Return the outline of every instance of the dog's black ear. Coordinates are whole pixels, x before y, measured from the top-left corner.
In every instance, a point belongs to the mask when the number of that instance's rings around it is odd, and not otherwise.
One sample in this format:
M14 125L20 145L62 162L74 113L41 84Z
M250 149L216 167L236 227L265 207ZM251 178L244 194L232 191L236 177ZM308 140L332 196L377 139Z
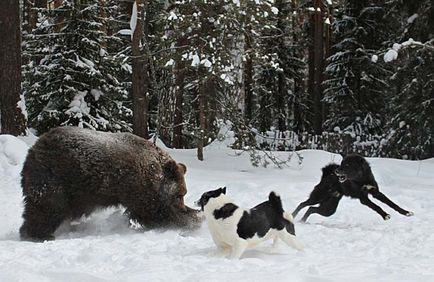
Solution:
M222 189L222 193L225 194L226 194L226 187L222 187L224 188L220 188Z

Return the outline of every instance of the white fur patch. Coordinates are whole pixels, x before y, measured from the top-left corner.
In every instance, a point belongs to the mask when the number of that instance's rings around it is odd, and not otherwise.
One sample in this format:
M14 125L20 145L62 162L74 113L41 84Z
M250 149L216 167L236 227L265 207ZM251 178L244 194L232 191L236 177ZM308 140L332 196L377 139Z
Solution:
M285 212L284 211L283 216L284 218L292 223L294 222L294 220L292 214Z

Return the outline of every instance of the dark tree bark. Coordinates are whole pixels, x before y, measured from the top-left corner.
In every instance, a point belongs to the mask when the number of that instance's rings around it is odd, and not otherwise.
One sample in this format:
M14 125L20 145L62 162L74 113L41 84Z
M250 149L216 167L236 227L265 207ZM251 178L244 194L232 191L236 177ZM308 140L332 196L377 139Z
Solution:
M25 119L20 108L16 105L20 101L21 85L21 33L19 0L2 0L0 3L0 76L0 109L1 133L17 136L25 133Z
M288 104L288 97L286 93L288 88L287 84L285 80L285 72L278 72L277 91L276 104L277 110L277 118L278 130L283 131L287 130L287 118L286 108ZM284 11L284 4L282 0L277 0L275 5L279 10L277 25L278 30L284 32L286 23L284 19L286 15L281 11ZM284 41L283 43L284 37L280 36L278 39L278 55L282 63L285 51L286 53Z
M199 99L199 130L197 146L197 154L198 160L202 161L204 160L204 156L203 151L206 133L206 102L210 81L211 80L207 79L200 85L199 94L198 101Z
M142 54L141 50L140 43L143 38L144 30L144 16L147 5L147 1L143 0L137 0L137 21L132 40L132 85L133 107L133 133L144 138L149 138L148 133L148 108L149 104L148 97L148 75L147 58Z
M321 134L322 130L323 114L323 109L321 101L322 99L322 89L321 85L323 80L324 56L324 14L323 10L324 8L322 0L314 0L314 7L315 11L311 18L311 34L312 42L309 48L309 93L311 97L313 114L312 120L313 130L315 134Z
M250 43L251 38L245 33L245 50L246 58L243 75L244 77L243 82L244 80L244 93L245 97L244 102L245 106L244 113L244 117L247 125L250 123L253 115L253 63L251 54L252 50L251 41Z
M174 72L175 78L175 84L174 88L175 96L175 110L174 117L173 140L173 148L179 149L183 147L182 139L183 123L183 101L184 91L185 69L185 62L183 61L181 56L177 56ZM187 45L186 38L182 37L177 42L177 46L184 46L186 43Z

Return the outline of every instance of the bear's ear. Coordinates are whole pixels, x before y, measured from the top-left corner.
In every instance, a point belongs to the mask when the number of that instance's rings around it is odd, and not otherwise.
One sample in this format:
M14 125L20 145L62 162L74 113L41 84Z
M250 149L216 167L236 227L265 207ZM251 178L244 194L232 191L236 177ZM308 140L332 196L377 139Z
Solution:
M224 188L220 188L222 189L222 193L225 194L226 194L226 187L222 187Z
M178 165L174 160L168 160L163 166L163 172L166 177L173 179L177 178L178 172L177 173Z
M187 169L186 165L182 163L179 163L177 164L180 169L183 173L184 174L186 174L187 170Z

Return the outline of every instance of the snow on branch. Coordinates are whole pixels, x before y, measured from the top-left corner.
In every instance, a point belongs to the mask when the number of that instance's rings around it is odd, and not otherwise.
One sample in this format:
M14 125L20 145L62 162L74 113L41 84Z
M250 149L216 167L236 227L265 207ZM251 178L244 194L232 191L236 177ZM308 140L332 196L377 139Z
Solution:
M137 23L138 11L137 7L137 3L135 0L133 6L132 11L132 13L130 21L130 29L123 29L118 31L119 34L124 35L130 35L132 40L134 32L136 28Z
M386 63L391 62L397 59L398 57L398 52L402 49L410 47L413 48L417 47L424 48L428 49L434 52L434 46L429 42L423 43L419 41L415 41L411 38L406 41L401 43L394 43L391 49L388 50L384 55L383 59Z

